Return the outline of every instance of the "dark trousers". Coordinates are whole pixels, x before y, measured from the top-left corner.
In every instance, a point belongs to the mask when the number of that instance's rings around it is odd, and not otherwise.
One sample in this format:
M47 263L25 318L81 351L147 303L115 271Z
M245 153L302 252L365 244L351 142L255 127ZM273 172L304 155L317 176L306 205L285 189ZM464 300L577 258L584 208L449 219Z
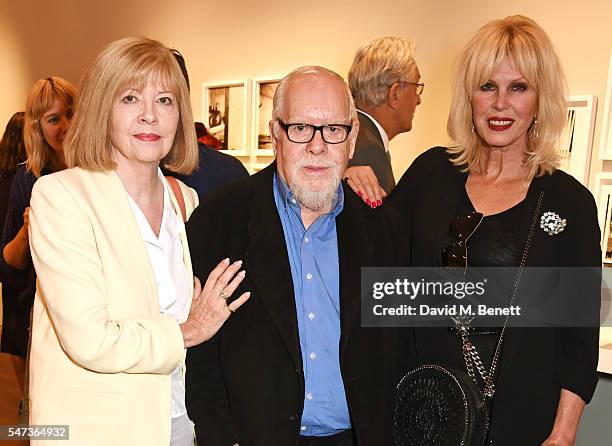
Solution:
M320 437L310 436L300 436L299 446L355 446L356 444L352 430L347 430L331 436Z

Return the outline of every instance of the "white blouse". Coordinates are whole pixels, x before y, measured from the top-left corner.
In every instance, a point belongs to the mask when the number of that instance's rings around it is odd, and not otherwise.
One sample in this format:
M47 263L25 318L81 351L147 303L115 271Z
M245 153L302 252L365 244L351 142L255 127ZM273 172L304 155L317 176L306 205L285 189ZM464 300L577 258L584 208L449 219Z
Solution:
M159 237L156 237L146 218L138 205L128 194L128 198L144 241L156 280L161 314L172 316L179 323L185 322L189 312L189 294L192 290L187 282L186 272L183 260L183 247L179 235L184 229L182 218L175 213L170 197L171 192L168 184L158 168L158 175L164 187L163 211ZM172 393L171 416L175 418L186 414L185 399L185 388L183 367L181 363L172 373Z

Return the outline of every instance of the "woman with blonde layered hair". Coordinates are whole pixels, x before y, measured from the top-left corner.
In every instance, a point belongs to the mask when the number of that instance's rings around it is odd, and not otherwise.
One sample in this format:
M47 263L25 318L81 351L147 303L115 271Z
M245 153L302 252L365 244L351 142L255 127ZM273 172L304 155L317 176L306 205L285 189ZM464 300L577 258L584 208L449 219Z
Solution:
M495 297L488 293L482 303L506 308L518 301L527 313L511 319L490 320L482 317L448 319L451 329L414 330L417 363L452 367L457 376L461 375L482 404L481 421L473 431L482 433L479 444L512 445L573 445L583 408L592 398L597 381L600 285L597 275L601 265L600 237L595 202L590 192L573 177L557 169L556 150L565 120L565 81L560 61L545 31L531 19L520 15L487 22L466 45L457 62L447 129L456 146L432 148L417 158L402 178L389 201L406 216L411 244L412 265L422 267L449 267L465 273L479 267L502 267L513 274L502 275ZM554 274L546 274L544 269L530 270L530 277L540 280L546 294L557 284L580 283L580 311L572 311L572 321L555 319L555 314L538 313L541 328L521 328L534 323L534 303L545 297L525 294L529 288L520 281L531 266L553 268ZM431 432L450 433L449 418L441 407L440 417L430 418ZM437 401L424 399L415 412L428 417ZM408 426L406 431L419 438L418 426ZM565 302L556 295L555 308L564 308ZM425 438L415 444L428 445ZM568 279L567 268L575 272Z
M198 203L197 193L183 184L161 175L160 164L187 175L197 164L197 147L188 90L180 69L169 49L157 41L141 37L120 39L104 48L85 73L72 127L66 139L66 162L70 169L41 178L33 190L30 218L32 259L38 274L38 287L34 304L31 364L31 424L68 424L73 444L193 446L193 426L186 414L184 395L185 348L207 341L248 297L248 293L229 299L245 274L238 272L242 263L223 260L210 275L203 288L193 276L184 223Z
M515 16L491 22L481 29L479 33L470 40L457 62L452 91L452 101L447 126L448 133L457 145L448 149L454 155L453 162L457 166L466 164L468 171L480 162L482 141L478 133L474 131L474 123L472 115L472 105L473 93L507 60L512 60L517 70L522 73L529 84L536 92L538 97L537 112L529 128L524 162L530 167L530 175L551 174L558 165L557 146L566 121L566 82L560 62L551 41L542 28L530 19L520 16Z

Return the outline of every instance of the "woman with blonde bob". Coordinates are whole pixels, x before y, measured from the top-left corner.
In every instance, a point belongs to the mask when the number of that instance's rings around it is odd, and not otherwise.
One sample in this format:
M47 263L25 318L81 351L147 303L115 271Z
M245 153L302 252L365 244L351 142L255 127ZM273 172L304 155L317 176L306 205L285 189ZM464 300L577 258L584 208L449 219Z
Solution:
M67 170L42 178L33 189L30 217L30 243L39 283L34 306L31 364L31 424L61 424L70 426L70 441L75 444L102 445L192 445L194 431L184 408L184 349L211 338L233 312L249 298L248 293L228 300L244 276L240 262L221 261L202 287L193 274L183 223L197 205L197 193L176 181L162 177L159 165L187 175L197 164L197 149L187 86L171 51L161 43L145 38L125 38L107 45L86 71L72 126L65 143Z
M557 148L566 117L565 80L559 59L548 36L540 26L525 16L512 16L485 24L468 43L459 57L454 78L448 131L455 145L430 149L415 160L399 183L390 201L408 218L413 266L446 266L464 272L473 267L529 267L600 267L599 231L595 203L589 191L572 177L558 169ZM503 317L496 328L478 328L473 321L459 319L451 323L452 329L414 329L415 356L419 364L441 364L462 371L476 386L487 407L490 422L486 444L505 445L573 445L582 411L593 395L597 381L598 327L544 328L509 327ZM583 312L593 321L598 320L599 284L588 282L591 288L583 290ZM517 282L519 299L521 279L514 275L501 286L507 306Z

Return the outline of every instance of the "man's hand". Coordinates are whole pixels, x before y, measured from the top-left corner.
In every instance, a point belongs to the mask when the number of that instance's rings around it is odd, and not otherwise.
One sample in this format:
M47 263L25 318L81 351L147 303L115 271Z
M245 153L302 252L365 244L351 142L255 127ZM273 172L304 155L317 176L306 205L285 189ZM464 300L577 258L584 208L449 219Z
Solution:
M349 185L370 207L375 208L382 205L382 199L386 197L387 193L382 189L374 172L370 166L352 166L345 169L344 177Z

